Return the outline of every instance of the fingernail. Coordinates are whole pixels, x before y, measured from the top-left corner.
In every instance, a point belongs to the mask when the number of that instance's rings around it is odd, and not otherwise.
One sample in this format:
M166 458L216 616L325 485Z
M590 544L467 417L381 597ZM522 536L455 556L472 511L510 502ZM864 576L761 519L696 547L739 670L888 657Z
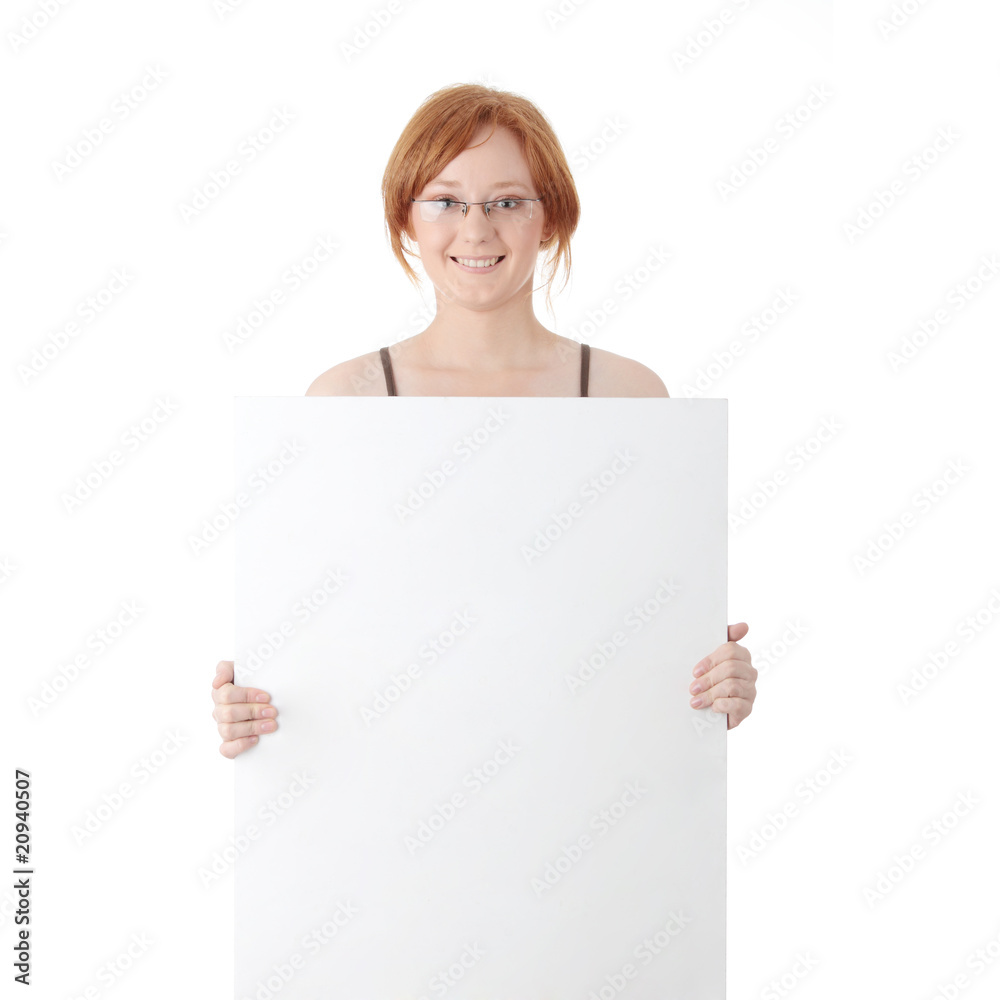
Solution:
M703 663L699 663L693 670L693 676L697 677L702 675L705 671L706 667Z
M268 717L272 717L276 714L276 710L273 707L269 706L261 710L261 717L267 718Z
M276 724L272 721L268 721L261 724L261 732L270 732L274 730Z
M695 698L697 699L692 699L691 704L692 708L697 708L701 706L703 702L703 698Z
M258 740L258 736L254 735L249 738L250 745L251 744L255 744Z
M258 693L256 696L256 702L266 702L269 696L264 693Z

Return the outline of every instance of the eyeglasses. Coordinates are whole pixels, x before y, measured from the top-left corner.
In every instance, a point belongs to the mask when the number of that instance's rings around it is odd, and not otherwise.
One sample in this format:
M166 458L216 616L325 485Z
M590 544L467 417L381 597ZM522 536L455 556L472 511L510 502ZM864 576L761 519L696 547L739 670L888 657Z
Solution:
M530 199L526 198L506 198L479 203L467 203L448 198L421 200L410 198L411 202L419 204L421 217L425 222L455 221L466 216L469 206L474 205L482 205L487 218L497 221L516 220L526 222L532 218L532 203L543 199L539 197Z

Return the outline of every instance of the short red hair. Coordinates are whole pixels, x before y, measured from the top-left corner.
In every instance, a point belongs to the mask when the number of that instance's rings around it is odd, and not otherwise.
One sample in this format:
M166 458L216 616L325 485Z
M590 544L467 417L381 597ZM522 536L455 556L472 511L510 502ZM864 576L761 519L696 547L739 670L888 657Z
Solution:
M571 268L570 239L577 226L581 209L578 195L564 152L548 120L534 104L520 95L477 84L456 84L436 91L423 102L407 124L391 152L381 183L387 232L393 252L414 286L420 281L405 255L420 259L403 241L411 216L411 198L416 196L447 164L469 146L471 140L483 125L509 129L519 140L533 182L542 196L547 227L554 227L551 236L541 244L541 251L554 251L547 263L548 275L544 284L549 287L561 262L565 269L564 288ZM551 310L550 287L546 289L546 300Z

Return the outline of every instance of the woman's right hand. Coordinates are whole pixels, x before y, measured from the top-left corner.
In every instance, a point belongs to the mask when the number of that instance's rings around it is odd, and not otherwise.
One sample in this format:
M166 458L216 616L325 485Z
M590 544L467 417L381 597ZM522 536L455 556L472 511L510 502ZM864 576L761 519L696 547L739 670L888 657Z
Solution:
M258 734L274 731L277 727L275 719L277 711L270 703L270 694L260 689L234 686L234 661L220 661L217 665L212 694L215 707L212 714L218 725L218 730L223 739L219 749L223 756L232 759L258 742Z

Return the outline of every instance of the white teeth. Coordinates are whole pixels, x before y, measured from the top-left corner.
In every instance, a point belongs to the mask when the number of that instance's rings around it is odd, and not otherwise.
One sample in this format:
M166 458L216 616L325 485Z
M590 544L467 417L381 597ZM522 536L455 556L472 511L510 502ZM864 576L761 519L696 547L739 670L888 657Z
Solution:
M458 262L466 266L473 267L486 267L495 264L501 257L495 257L481 260L473 260L461 258L455 258Z

